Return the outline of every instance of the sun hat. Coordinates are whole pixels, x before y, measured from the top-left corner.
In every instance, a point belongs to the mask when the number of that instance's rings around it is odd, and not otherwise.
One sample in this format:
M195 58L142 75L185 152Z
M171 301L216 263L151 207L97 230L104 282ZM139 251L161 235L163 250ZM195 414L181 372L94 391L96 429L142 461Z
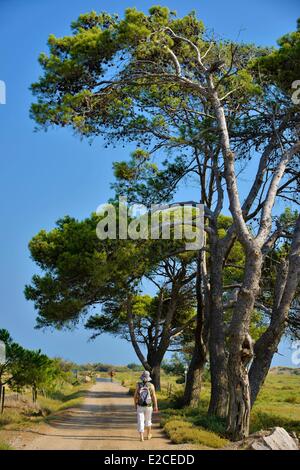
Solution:
M143 371L142 375L140 377L141 380L145 382L151 381L152 379L150 375L150 372L148 371Z

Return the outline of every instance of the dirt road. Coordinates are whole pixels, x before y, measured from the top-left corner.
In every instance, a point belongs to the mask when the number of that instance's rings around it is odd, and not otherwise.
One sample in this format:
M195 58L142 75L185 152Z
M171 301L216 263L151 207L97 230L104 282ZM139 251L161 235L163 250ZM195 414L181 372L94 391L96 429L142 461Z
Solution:
M80 407L67 410L58 414L47 423L29 430L25 430L13 437L11 444L15 449L30 450L100 450L117 450L150 449L156 450L165 449L175 450L180 449L190 449L196 447L184 445L175 445L170 442L159 427L158 416L154 417L153 437L151 441L139 442L137 431L132 397L127 394L127 389L115 383L105 381L97 383L87 392L84 402Z

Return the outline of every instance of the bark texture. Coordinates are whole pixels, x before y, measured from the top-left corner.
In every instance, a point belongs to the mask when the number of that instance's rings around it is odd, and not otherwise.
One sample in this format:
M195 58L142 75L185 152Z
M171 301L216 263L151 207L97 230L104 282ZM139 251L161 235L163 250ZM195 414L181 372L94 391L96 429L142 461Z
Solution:
M207 308L208 302L204 302L203 297L202 289L204 278L206 271L206 267L205 265L206 261L204 253L200 252L198 255L197 264L196 290L197 300L197 312L195 334L195 343L192 357L187 374L186 382L183 400L185 406L197 407L199 405L202 382L202 377L206 362L207 362L207 326L208 328L207 319Z
M211 302L209 344L210 369L211 373L211 395L209 407L209 413L219 417L224 417L227 415L228 403L228 390L227 367L227 361L225 347L224 320L223 301L223 252L219 245L219 241L212 237L211 244L211 252L212 260L210 268L211 292Z

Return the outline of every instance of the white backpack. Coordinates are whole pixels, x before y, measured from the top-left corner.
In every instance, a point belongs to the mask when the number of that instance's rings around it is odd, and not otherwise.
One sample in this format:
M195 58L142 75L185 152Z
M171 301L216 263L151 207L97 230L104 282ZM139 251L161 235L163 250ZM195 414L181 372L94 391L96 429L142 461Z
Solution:
M151 406L152 404L152 398L150 385L147 381L146 383L139 383L138 386L139 387L138 392L138 405L141 406Z

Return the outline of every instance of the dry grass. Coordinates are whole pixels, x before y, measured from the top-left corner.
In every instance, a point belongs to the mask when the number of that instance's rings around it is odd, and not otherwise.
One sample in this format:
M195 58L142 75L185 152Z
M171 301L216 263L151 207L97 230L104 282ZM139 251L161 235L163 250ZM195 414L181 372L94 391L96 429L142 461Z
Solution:
M85 392L92 384L82 384L77 386L68 385L64 387L64 389L47 397L39 396L36 406L33 404L29 393L22 395L21 394L17 400L15 394L7 394L6 405L3 414L0 415L0 428L10 430L19 429L28 426L28 424L38 423L42 421L50 415L54 413L65 409L79 406L82 402L84 398Z

